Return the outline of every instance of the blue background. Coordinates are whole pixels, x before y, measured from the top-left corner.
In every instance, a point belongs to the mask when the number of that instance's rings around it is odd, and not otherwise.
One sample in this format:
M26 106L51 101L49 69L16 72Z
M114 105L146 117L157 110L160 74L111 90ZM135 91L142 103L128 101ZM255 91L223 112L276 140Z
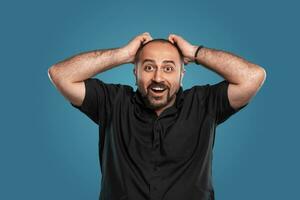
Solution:
M70 105L68 101L57 91L48 78L47 69L53 64L75 54L89 50L121 47L138 34L148 31L155 38L166 38L171 32L180 35L194 45L202 44L208 47L225 50L238 55L265 68L267 73L266 82L247 107L240 111L218 127L214 150L213 177L216 199L223 200L258 200L267 199L278 200L299 198L299 141L300 137L299 124L299 58L299 4L294 1L240 1L236 0L218 1L142 1L35 1L1 1L0 11L1 33L0 41L1 47L1 99L0 178L0 199L30 199L35 200L98 199L101 176L98 157L98 128L92 121ZM183 83L185 89L197 84L216 83L223 78L202 66L191 64L186 67L187 71ZM132 65L123 65L112 70L100 74L96 77L108 83L118 83L134 85L134 77L132 73Z

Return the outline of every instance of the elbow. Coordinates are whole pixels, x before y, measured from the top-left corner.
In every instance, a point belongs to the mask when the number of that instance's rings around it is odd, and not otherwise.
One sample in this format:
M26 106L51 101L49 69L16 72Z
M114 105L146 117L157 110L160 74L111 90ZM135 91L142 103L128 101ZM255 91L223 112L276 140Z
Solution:
M256 90L260 88L264 83L266 79L266 71L263 67L256 65L255 66L247 75L247 77L244 82L247 87L250 87Z
M54 86L57 81L57 70L54 65L50 67L50 69L49 67L47 71L48 77L52 83L53 85L54 83Z
M262 67L256 65L255 69L252 70L250 74L249 72L248 79L246 85L248 85L248 87L252 87L255 90L257 90L261 88L264 83L266 79L266 70Z
M266 71L263 67L259 67L258 70L257 75L258 73L257 77L259 78L257 78L259 83L260 83L260 87L263 85L266 79L267 75Z

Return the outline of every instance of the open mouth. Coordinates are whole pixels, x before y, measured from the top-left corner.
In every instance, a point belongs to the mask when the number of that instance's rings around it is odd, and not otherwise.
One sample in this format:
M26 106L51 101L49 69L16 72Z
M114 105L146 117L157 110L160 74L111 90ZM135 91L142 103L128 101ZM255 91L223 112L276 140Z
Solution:
M150 89L153 93L157 94L161 94L168 89L164 87L153 86L155 87L150 87Z

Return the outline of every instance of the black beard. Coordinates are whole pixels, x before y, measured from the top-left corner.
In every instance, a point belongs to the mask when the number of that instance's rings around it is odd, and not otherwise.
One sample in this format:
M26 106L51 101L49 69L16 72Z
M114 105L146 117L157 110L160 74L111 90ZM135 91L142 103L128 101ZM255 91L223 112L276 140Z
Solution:
M176 95L176 93L174 93L171 97L170 95L170 91L168 88L167 95L167 99L165 103L159 104L155 104L151 103L150 98L152 97L149 97L149 93L150 87L147 92L147 94L142 94L141 92L143 100L147 107L153 110L155 110L160 109L164 107L171 102Z

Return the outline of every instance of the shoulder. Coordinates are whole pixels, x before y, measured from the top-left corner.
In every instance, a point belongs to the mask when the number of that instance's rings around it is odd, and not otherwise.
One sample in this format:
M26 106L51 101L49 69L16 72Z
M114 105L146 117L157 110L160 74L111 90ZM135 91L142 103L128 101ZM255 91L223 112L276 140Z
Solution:
M216 83L210 84L209 83L201 85L195 85L192 87L188 89L184 90L184 93L191 95L192 94L202 95L207 95L214 92L219 92L225 90L227 90L229 83L227 80L223 80Z
M133 91L133 88L129 85L117 83L111 83L101 80L97 78L89 78L85 80L85 84L86 83L90 86L94 87L99 88L110 90L115 90L129 92L129 91Z
M184 99L188 99L195 98L199 99L200 101L205 100L208 94L209 94L209 90L211 86L210 84L206 84L202 85L195 85L190 88L184 90L183 93Z
M131 96L133 92L133 88L130 85L117 83L111 83L101 80L97 78L89 78L84 81L86 86L87 94L90 95L95 96L93 97L98 96L99 99L110 100L108 101L113 102L117 99L121 100L127 96Z

